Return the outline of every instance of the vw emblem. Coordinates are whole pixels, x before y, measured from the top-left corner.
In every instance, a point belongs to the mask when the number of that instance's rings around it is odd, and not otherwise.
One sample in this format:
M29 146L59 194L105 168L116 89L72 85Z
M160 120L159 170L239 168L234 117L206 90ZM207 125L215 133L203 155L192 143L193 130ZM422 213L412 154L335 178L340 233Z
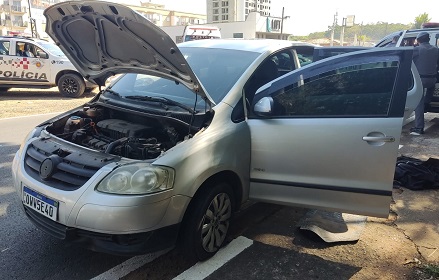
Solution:
M51 158L47 158L41 163L39 173L40 177L44 180L50 179L50 178L53 174L55 170L55 165Z

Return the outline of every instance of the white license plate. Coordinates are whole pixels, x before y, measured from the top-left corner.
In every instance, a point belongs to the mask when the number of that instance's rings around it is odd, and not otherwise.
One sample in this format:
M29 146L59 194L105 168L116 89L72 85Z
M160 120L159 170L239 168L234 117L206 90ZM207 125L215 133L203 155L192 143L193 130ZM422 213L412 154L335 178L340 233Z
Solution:
M23 188L23 204L29 207L39 213L55 221L57 220L57 215L59 202L51 199L25 186Z

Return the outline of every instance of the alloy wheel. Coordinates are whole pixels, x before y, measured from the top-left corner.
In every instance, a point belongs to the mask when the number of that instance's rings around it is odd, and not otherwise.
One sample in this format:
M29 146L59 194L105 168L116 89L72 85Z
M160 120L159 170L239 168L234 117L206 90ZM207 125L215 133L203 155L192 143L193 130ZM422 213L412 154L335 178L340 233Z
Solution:
M227 193L218 193L212 200L203 217L201 226L202 226L201 230L202 244L204 250L208 252L216 252L221 246L226 236L229 227L230 219L232 212L232 206L230 198Z

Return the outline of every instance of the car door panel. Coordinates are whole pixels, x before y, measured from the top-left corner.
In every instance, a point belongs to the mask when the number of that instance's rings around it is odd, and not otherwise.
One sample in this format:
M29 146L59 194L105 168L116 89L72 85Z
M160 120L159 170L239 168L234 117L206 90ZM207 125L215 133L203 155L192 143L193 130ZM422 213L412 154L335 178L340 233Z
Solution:
M264 117L251 115L248 120L251 136L250 198L255 200L376 216L387 217L393 182L393 176L402 126L407 90L407 84L410 76L412 50L371 50L342 55L312 64L305 68L297 70L274 81L256 94L253 105L266 96L288 109L276 112L274 104L272 115Z

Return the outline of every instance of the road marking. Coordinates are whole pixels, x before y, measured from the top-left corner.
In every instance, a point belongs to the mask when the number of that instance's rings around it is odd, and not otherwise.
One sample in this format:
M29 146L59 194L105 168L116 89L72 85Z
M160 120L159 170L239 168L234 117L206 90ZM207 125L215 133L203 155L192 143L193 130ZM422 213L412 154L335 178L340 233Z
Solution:
M253 244L253 240L247 238L242 236L240 236L231 242L225 247L221 249L211 258L203 262L199 262L190 268L173 279L174 280L200 280L205 278L236 256L244 250L249 247Z
M399 145L399 149L400 149L405 145Z
M131 258L124 262L101 274L91 279L92 280L116 280L121 278L127 275L131 272L135 270L152 261L160 256L165 254L172 249L167 249L154 253L143 255L138 256Z
M50 113L38 114L32 115L20 116L4 118L0 118L0 121L3 120L15 119L22 118L35 117L49 115L55 115L53 116L59 115L65 112L53 112L55 113Z

